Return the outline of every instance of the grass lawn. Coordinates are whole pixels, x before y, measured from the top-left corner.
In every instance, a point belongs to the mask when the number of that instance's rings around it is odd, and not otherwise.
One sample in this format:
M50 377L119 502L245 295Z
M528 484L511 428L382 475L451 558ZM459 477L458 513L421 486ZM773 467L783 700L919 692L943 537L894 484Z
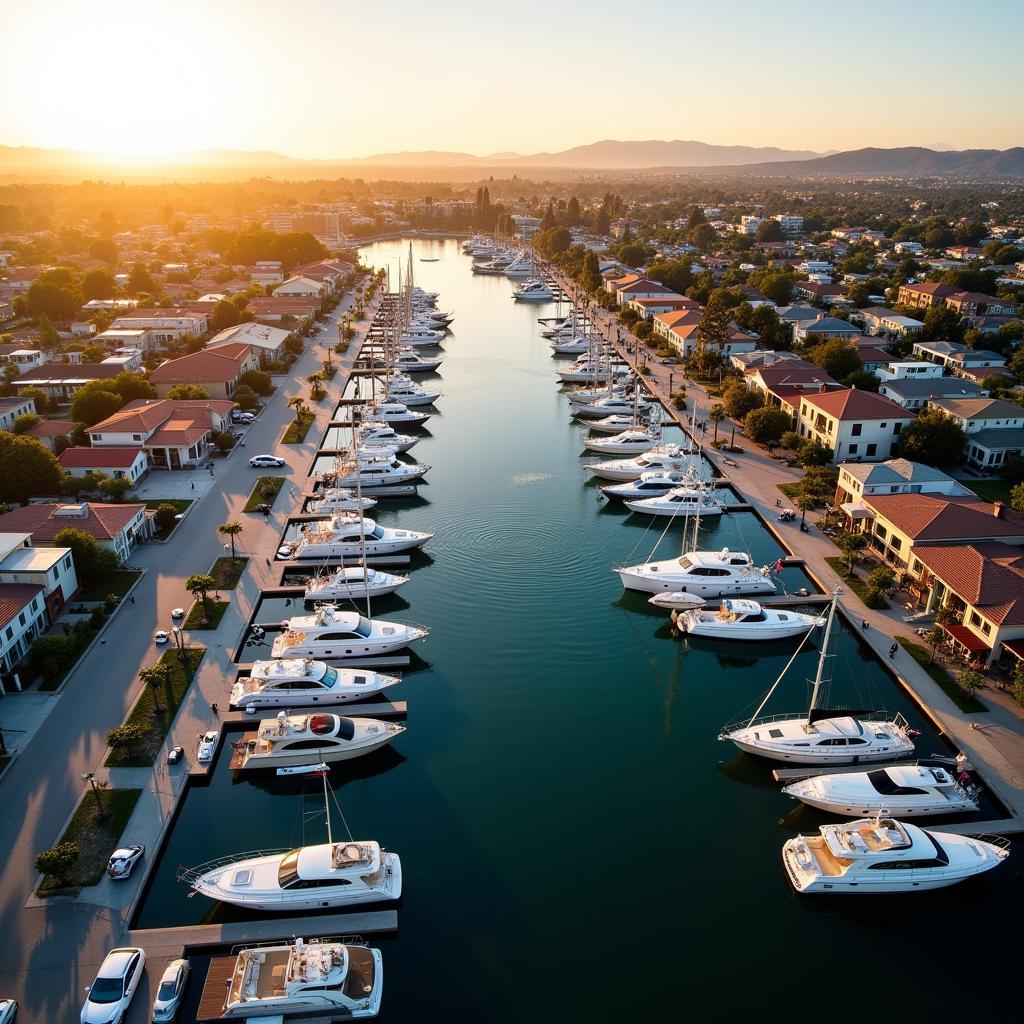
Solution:
M970 713L983 713L989 710L981 701L965 693L955 678L938 662L929 664L931 653L930 649L901 638L897 638L901 645L955 703L963 711Z
M159 500L149 500L144 502L145 507L150 510L156 511L162 505L171 505L176 508L178 515L186 512L194 502L192 499L161 499ZM154 535L157 540L166 540L170 535L178 524L176 520L174 525L166 531L158 529Z
M209 573L217 582L217 589L235 589L248 561L248 557L240 556L233 558L229 556L217 558Z
M315 416L312 412L308 412L300 418L294 419L289 425L282 438L282 443L291 444L298 444L303 443L310 428L315 421Z
M45 896L67 891L67 889L95 885L102 879L111 853L118 847L122 833L142 791L141 789L108 789L99 791L105 813L101 817L93 792L85 792L70 823L58 842L74 842L80 847L80 857L66 881L62 882L51 876L44 876L37 895Z
M847 575L847 561L845 557L832 556L824 558L826 562L839 574L845 584L870 608L887 608L891 607L888 601L883 601L882 605L874 605L868 602L866 595L868 587L866 581L855 574Z
M998 500L1008 504L1010 500L1010 484L1001 478L983 479L968 478L958 481L968 487L985 500L992 502Z
M273 504L285 481L283 476L261 476L257 481L244 507L242 512L253 512L256 505L266 503ZM273 488L273 493L270 497L266 497L261 493L265 487Z
M92 584L80 592L78 600L85 601L102 601L110 594L116 594L120 599L124 597L137 578L141 576L141 572L126 570L118 570L100 582Z
M777 484L778 489L789 499L794 500L800 495L802 488L802 482L794 482L790 483Z
M213 630L217 628L230 602L226 601L219 601L208 597L209 613L209 621L204 621L206 613L202 601L194 602L183 624L183 628L190 630Z
M154 713L154 694L152 688L147 686L125 720L126 723L138 723L148 726L149 731L137 749L132 749L132 757L127 757L123 751L111 751L105 763L109 767L145 767L151 765L162 745L167 732L200 664L205 648L199 647L190 647L186 649L188 660L182 663L176 650L165 651L158 661L170 668L169 680L160 694L160 714Z

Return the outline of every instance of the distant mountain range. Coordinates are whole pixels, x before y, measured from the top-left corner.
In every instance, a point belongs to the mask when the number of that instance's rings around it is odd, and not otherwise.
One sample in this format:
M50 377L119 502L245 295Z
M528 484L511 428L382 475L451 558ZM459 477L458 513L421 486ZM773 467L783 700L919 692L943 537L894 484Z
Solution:
M1024 149L959 151L942 148L907 147L890 149L871 148L835 153L785 150L773 147L721 146L694 141L628 141L606 140L561 151L525 155L509 152L481 156L460 152L434 151L384 153L360 158L334 159L302 159L278 153L217 149L188 153L171 160L119 158L74 150L0 146L0 179L77 179L88 177L225 180L230 178L263 177L301 179L375 175L408 178L427 174L469 180L491 173L505 175L527 171L568 173L574 171L720 171L738 174L802 177L810 176L917 177L940 176L1010 178L1024 176Z

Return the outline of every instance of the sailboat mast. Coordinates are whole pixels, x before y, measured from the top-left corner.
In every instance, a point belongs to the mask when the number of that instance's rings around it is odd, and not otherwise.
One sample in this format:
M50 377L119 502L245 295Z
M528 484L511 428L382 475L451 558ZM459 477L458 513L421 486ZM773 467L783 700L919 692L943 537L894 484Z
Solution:
M838 587L832 601L822 643L808 711L807 725L811 726L811 718L816 705L821 685L835 613L838 602L839 592Z
M327 772L322 772L322 778L325 806L325 814L328 839L328 843L332 845L333 841L331 823L331 818L327 786Z

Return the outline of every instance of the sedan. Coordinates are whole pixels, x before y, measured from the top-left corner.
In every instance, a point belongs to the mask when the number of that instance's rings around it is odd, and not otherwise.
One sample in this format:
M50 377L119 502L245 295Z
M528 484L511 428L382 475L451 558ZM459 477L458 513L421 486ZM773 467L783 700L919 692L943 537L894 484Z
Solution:
M159 630L154 633L153 640L158 645L166 644L169 640L169 634L163 630Z
M253 456L249 461L250 466L259 468L282 467L285 465L285 460L281 458L265 454L261 455Z
M209 763L213 758L219 735L218 731L209 731L200 735L198 746L197 758L200 763Z
M82 1009L80 1017L81 1024L121 1024L140 982L146 961L145 951L136 947L115 948L108 953L88 991L88 997Z
M165 971L158 988L152 1011L152 1021L156 1024L165 1024L174 1020L179 1010L190 973L190 966L187 960L179 959L171 962Z
M171 615L172 619L176 620L184 617L185 613L184 609L179 607L172 610Z
M145 847L142 843L128 847L116 849L108 861L107 874L113 879L125 879L129 877L145 852Z

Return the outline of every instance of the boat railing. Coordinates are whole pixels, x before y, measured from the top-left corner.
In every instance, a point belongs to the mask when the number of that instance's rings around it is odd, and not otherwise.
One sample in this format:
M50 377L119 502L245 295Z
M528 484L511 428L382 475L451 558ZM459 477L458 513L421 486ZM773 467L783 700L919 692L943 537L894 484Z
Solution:
M992 845L1003 851L1009 851L1011 844L1011 840L1007 837L995 834L987 833L959 833L966 838L969 838Z
M193 867L179 866L176 873L176 879L193 885L203 874L246 860L262 857L281 855L290 852L290 848L275 848L234 854L213 859Z
M753 720L732 722L722 727L719 734L719 738L726 738L728 734L740 729L754 728L782 721L790 721L796 719L806 719L807 712L801 714L789 713L781 713L765 716L761 716ZM886 721L893 725L899 730L905 732L911 731L909 724L901 713L892 714L883 709L864 713L867 717L865 721ZM836 709L835 717L848 717L848 713L844 713L843 709ZM823 716L819 715L817 721L826 720ZM860 720L860 715L856 716Z

